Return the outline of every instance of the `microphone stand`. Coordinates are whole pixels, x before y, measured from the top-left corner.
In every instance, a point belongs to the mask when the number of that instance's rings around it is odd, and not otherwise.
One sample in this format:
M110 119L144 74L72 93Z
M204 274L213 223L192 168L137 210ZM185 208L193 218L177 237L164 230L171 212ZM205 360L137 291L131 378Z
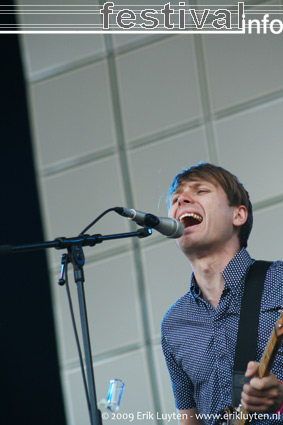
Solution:
M19 252L31 251L49 248L64 249L68 249L68 258L66 262L72 262L74 273L74 277L77 287L82 333L84 349L87 379L87 403L90 407L90 419L91 425L102 425L102 420L101 413L97 406L97 402L92 361L92 356L89 331L84 286L85 281L83 267L85 263L85 259L83 251L83 246L93 246L106 240L118 239L132 237L137 237L142 238L152 235L152 230L146 227L138 229L134 232L106 235L97 234L92 236L88 235L80 235L79 237L69 238L62 237L57 238L53 241L15 246L7 245L0 246L0 254L7 254ZM58 284L65 284L62 278L63 272Z

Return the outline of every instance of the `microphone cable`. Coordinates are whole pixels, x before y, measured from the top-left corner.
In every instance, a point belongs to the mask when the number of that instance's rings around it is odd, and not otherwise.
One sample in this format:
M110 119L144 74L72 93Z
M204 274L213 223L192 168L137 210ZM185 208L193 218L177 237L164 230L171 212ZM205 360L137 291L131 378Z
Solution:
M79 338L78 333L74 312L72 300L69 284L68 273L67 266L70 261L69 258L69 254L62 254L62 267L64 267L63 272L60 279L59 278L58 283L61 287L65 284L70 313L71 317L72 324L75 337L75 340L78 352L83 382L86 398L88 410L90 418L90 422L92 422L91 413L91 407L87 383L83 359L81 346Z
M99 221L103 216L112 211L115 211L115 208L110 208L106 210L101 214L86 227L79 235L79 236L83 236L88 229L89 229Z

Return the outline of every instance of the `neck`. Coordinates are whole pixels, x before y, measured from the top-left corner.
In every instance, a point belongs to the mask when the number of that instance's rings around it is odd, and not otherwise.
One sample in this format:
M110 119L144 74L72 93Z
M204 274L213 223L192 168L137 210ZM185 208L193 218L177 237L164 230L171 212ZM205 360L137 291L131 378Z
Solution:
M218 252L210 255L196 256L192 256L190 259L196 280L200 289L201 289L203 298L211 304L214 309L216 309L223 291L225 282L222 273L226 266L229 262L239 250L239 246L238 248L231 251L230 250L226 250L220 253Z

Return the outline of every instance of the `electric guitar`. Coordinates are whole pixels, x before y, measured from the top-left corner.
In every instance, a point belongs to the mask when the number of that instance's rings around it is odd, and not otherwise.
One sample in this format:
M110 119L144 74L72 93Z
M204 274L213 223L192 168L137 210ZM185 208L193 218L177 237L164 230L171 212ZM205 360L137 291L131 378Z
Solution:
M264 352L261 358L257 374L254 376L262 378L266 376L270 371L276 355L279 348L282 342L283 338L283 310L280 311L281 314L274 327L272 331ZM241 404L235 408L230 407L226 407L222 413L222 417L219 422L219 425L245 425L248 421L248 413Z

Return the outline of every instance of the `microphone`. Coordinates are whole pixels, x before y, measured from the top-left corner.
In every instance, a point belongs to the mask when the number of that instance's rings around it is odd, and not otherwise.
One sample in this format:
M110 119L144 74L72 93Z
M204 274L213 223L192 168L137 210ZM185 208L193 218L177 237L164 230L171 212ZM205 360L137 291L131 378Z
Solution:
M114 211L123 216L134 221L139 225L148 227L156 230L169 238L178 238L183 235L184 231L184 226L179 220L172 218L164 217L158 217L152 214L146 214L146 213L122 207L115 207Z

